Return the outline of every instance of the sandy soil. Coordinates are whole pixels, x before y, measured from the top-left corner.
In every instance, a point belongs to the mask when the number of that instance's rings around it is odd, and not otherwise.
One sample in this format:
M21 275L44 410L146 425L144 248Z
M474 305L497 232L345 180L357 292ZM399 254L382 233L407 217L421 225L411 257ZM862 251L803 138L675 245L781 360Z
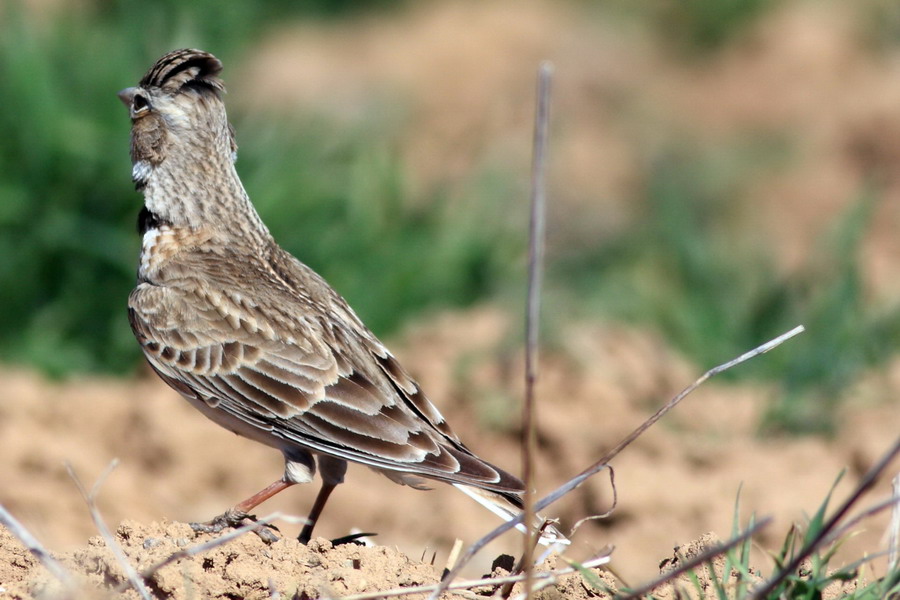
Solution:
M0 578L4 583L4 597L96 597L97 593L120 598L140 598L140 592L129 588L129 576L122 567L124 563L145 574L146 592L157 598L184 600L200 597L215 598L267 599L278 595L303 600L318 598L379 597L377 592L394 593L405 590L404 597L419 600L428 597L428 592L414 590L438 583L439 575L432 565L411 559L394 548L384 546L363 547L352 544L335 545L323 538L314 539L307 546L289 538L267 545L257 536L247 535L196 556L186 556L174 562L170 557L209 540L209 535L196 535L187 524L125 522L116 529L114 539L127 559L117 559L102 537L91 538L85 547L59 557L64 568L76 574L71 582L62 582L43 571L32 556L9 534L0 529ZM580 574L557 575L552 587L540 593L543 598L585 599L595 596ZM501 578L510 573L502 564L511 556L499 558L490 578ZM469 588L474 593L489 595L498 585L483 584ZM552 556L537 573L538 577L561 562ZM511 591L517 595L521 590L521 584L516 584ZM441 597L460 597L449 592Z
M137 566L149 566L174 548L203 541L177 521L205 520L275 479L281 472L280 456L212 425L152 376L133 381L90 379L55 385L27 372L4 370L0 425L4 451L0 466L0 500L45 546L60 553L75 572L83 572L96 584L115 587L121 578L99 539L84 503L64 467L67 462L89 487L113 459L121 461L100 488L98 506L119 537ZM772 515L776 521L755 540L761 550L778 548L791 523L800 523L821 503L841 469L849 469L836 493L841 498L894 439L896 407L882 402L900 387L896 376L875 375L862 379L847 402L843 427L835 439L760 439L756 434L757 419L770 393L768 389L708 384L614 461L619 505L612 517L583 525L566 555L578 561L607 545L615 546L612 565L632 585L652 578L674 547L711 531L724 540L730 534L736 495L741 487L741 517ZM333 585L336 594L360 591L361 579L380 589L412 584L399 572L419 573L425 583L439 574L457 537L469 544L497 524L494 517L447 485L425 492L400 487L365 469L351 468L347 484L336 491L317 533L330 539L360 530L377 532L375 549L341 548L325 557L342 565L353 551L365 552L364 570L342 567L345 580L322 580L330 571L309 566L309 552L292 541L298 525L278 523L286 539L267 549L252 536L159 572L162 597L181 598L208 576L216 597L265 597L270 582L284 594L295 586ZM564 334L566 351L545 354L541 383L539 489L546 492L587 466L696 375L696 371L647 331L583 323ZM519 355L511 341L518 320L487 307L461 314L448 314L412 329L393 344L400 357L420 379L451 422L476 451L513 470L518 470L517 403L521 378ZM601 475L548 512L568 526L578 519L608 510L611 496L607 477ZM6 538L0 583L34 594L48 578ZM865 520L841 551L848 561L883 548L884 516ZM520 536L511 533L485 550L465 573L470 578L489 573L498 554L520 554ZM294 488L266 503L260 511L302 515L312 501L312 489ZM367 571L387 555L390 573L381 579ZM867 499L871 503L888 493L886 483ZM760 552L757 566L765 572L772 564ZM247 575L247 565L260 565L260 571Z

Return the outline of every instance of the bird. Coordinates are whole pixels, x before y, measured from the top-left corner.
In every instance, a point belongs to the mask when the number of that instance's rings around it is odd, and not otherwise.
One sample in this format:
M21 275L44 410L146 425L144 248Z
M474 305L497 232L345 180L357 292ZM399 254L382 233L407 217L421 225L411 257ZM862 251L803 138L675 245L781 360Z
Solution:
M236 171L237 143L225 110L221 60L200 49L179 49L163 55L136 85L117 93L130 114L132 179L144 202L137 219L141 243L136 285L128 299L128 321L147 361L160 378L208 418L232 432L281 451L286 466L275 482L196 529L214 532L256 519L249 514L260 503L294 485L311 482L317 472L323 481L298 539L307 543L331 493L344 480L348 462L360 463L403 485L426 490L428 480L452 484L508 521L522 512L524 484L519 478L475 455L461 441L418 384L342 298L321 276L279 246L255 209ZM555 541L564 537L550 524L541 540Z

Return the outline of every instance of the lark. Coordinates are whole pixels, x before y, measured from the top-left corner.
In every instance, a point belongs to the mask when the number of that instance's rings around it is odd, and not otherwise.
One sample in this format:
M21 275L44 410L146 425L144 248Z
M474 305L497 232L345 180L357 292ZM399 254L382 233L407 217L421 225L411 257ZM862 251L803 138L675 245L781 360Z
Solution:
M348 461L368 466L397 483L426 490L426 479L450 483L508 520L522 509L523 481L473 454L459 439L417 383L326 281L277 244L249 199L235 169L237 145L222 99L221 62L209 53L189 48L167 53L153 65L139 83L118 93L131 115L132 178L145 200L137 222L142 241L136 287L127 299L130 324L151 368L168 384L208 418L231 431L283 452L285 471L276 481L207 524L213 531L247 521L254 507L292 485L311 482L317 471L323 481L299 540L308 542L330 494L344 479Z

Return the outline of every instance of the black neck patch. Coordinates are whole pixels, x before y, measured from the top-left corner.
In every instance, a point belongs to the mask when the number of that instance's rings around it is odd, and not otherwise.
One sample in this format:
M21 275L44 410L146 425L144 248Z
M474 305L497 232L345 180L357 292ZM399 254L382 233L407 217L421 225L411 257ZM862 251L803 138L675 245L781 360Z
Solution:
M168 224L168 222L161 218L156 214L152 212L145 206L143 206L138 216L137 225L138 233L142 236L150 229L158 228L163 225Z

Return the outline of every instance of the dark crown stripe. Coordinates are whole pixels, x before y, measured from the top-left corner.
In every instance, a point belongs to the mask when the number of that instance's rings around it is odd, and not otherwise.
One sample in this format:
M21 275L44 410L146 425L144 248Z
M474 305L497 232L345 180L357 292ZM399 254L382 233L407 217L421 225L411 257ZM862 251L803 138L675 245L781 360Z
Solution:
M196 67L200 69L197 79L201 80L214 77L222 70L222 63L211 54L196 49L184 49L171 52L159 59L140 81L140 86L145 87L152 86L161 87L170 79L189 68Z

